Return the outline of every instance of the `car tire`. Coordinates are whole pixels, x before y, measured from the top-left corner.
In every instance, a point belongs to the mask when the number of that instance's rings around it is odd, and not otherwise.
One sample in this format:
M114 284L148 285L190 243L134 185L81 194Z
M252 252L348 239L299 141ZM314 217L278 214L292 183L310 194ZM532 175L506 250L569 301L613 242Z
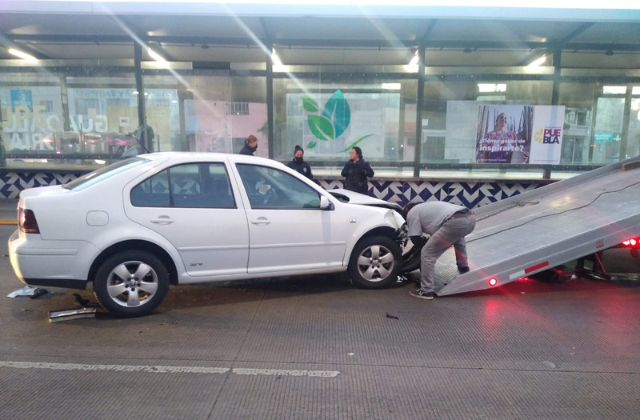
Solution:
M157 257L145 251L125 251L114 255L103 262L97 270L93 285L95 296L103 307L110 313L119 317L136 317L146 315L153 311L164 299L169 289L169 276L167 268Z
M369 289L376 289L383 288L397 281L398 274L400 273L402 262L402 253L400 248L394 240L388 237L382 236L377 236L364 239L357 243L352 252L348 268L348 273L353 283L359 287Z
M412 272L421 268L421 254L422 246L418 247L412 244L410 249L406 250L403 255L402 273L408 273Z

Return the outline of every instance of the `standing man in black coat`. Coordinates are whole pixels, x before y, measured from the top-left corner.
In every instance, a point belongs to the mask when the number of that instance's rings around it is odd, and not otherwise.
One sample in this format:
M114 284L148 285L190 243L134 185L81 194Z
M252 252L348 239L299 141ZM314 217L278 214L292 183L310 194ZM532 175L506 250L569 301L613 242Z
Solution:
M299 145L295 145L294 154L293 160L288 162L286 165L290 168L305 176L311 180L313 180L312 172L309 163L305 162L303 157L304 155L304 151Z
M258 146L258 142L257 138L253 135L250 135L246 138L245 145L240 151L239 154L244 155L255 155Z
M368 177L373 177L374 173L369 163L363 158L361 148L356 146L351 149L350 154L350 160L345 165L342 171L341 175L345 177L344 186L345 189L360 193L368 196Z

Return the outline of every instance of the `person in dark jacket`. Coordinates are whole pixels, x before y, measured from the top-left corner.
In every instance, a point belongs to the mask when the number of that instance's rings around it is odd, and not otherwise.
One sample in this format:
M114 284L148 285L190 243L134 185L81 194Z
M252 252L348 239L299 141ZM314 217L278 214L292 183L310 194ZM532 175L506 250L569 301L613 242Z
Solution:
M246 143L244 147L240 150L239 154L244 155L255 155L258 145L258 141L256 137L252 135L249 135L246 139L245 143Z
M311 180L313 180L312 172L309 163L305 162L303 157L304 155L304 150L299 145L295 145L294 154L293 160L288 162L286 165L290 168L305 176Z
M345 165L342 171L341 175L345 177L344 186L345 189L363 194L368 195L368 177L373 177L374 173L370 165L363 157L361 147L353 147L350 152L350 160Z

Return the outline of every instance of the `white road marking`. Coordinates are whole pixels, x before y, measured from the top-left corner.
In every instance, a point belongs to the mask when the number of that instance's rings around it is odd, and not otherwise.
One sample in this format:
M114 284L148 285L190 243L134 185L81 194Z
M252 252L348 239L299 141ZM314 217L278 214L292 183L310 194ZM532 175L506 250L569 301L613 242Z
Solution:
M337 377L341 373L338 371L319 371L297 370L285 370L263 369L254 369L234 368L233 373L240 375L250 375L257 376L255 375L278 376L303 376L316 377L333 378Z
M186 367L162 366L145 366L123 365L99 365L77 364L48 363L34 362L20 362L0 361L0 367L18 368L25 369L73 370L92 371L140 372L157 373L194 373L223 374L229 372L229 368Z
M101 365L57 363L27 362L0 361L0 368L37 369L59 370L104 371L127 372L162 373L190 373L213 374L224 374L230 372L243 376L294 376L298 377L303 376L311 377L332 378L336 377L341 373L338 371L320 371L298 370L260 369L232 368L203 367L165 366L146 366L124 365Z

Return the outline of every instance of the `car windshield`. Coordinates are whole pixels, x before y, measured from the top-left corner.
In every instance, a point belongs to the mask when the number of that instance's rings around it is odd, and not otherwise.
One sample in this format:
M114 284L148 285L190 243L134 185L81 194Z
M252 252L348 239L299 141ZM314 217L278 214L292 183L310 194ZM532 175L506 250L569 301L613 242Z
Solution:
M136 157L117 162L87 174L62 186L65 188L71 190L80 191L105 180L111 177L131 169L149 161L148 159Z

